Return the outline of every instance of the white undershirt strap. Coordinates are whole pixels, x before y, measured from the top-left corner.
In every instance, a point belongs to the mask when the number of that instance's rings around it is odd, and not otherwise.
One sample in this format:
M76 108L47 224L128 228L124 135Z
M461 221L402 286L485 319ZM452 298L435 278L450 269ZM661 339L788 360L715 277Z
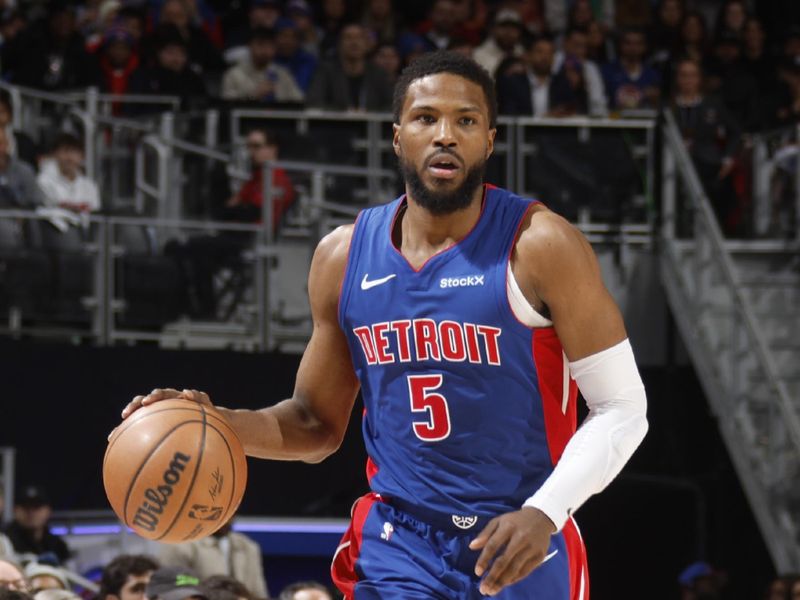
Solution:
M516 281L510 261L507 266L507 296L512 311L518 320L528 327L535 328L552 327L552 321L546 318L536 311L524 295Z

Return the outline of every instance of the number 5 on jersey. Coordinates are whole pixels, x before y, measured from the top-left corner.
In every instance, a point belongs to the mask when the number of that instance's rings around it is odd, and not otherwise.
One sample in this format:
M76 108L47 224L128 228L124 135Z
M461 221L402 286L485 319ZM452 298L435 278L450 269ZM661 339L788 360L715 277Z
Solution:
M448 437L451 430L451 426L447 401L443 395L434 392L442 386L443 374L430 374L428 375L408 375L408 381L411 410L413 412L427 412L427 419L423 421L413 421L412 427L415 434L420 440L428 442L440 441Z

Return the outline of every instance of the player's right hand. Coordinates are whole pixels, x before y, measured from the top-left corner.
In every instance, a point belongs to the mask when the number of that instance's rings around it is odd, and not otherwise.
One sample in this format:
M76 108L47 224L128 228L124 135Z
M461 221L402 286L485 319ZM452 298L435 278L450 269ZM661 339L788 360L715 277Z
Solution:
M172 388L157 388L146 395L136 395L123 410L121 414L122 419L126 418L143 406L147 406L159 401L174 399L178 399L194 401L209 407L213 406L208 395L201 391L185 389L180 391Z

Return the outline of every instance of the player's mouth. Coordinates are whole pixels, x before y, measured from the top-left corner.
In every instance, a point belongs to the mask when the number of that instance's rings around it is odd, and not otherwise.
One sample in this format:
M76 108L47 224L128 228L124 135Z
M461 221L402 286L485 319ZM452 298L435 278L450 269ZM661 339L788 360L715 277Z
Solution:
M449 155L445 154L434 156L428 163L428 169L433 177L444 179L452 179L456 177L460 168L459 160Z

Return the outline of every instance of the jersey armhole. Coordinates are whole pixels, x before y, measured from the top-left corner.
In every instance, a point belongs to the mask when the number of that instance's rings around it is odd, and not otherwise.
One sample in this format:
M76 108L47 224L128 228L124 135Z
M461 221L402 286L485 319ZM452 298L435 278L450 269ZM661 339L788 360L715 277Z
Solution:
M352 288L351 281L354 269L353 264L357 262L357 255L359 251L356 247L361 223L365 210L361 210L358 214L354 223L352 235L350 241L344 274L340 286L337 311L339 324L342 329L345 330L345 324L344 319L347 306Z

